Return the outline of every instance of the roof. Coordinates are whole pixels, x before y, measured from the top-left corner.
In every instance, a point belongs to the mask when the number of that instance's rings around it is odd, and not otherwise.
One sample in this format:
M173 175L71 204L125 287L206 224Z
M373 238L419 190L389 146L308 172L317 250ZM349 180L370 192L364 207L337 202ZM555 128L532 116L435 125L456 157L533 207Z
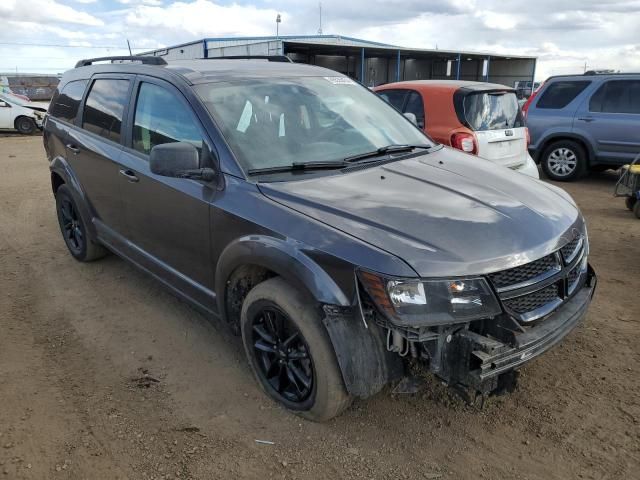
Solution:
M490 90L502 90L506 89L513 90L513 88L504 85L492 83L472 81L450 80L417 80L413 81L407 81L384 84L379 87L380 89L399 88L412 88L417 89L434 87L443 90L453 90L463 89L475 91Z
M164 67L182 75L192 83L199 83L215 81L221 81L244 78L274 78L281 77L344 76L339 73L325 68L306 64L282 62L271 62L263 60L227 60L215 58L211 59L187 60L177 60Z
M308 43L326 44L352 46L362 46L394 48L394 49L403 48L394 45L346 36L338 35L281 35L279 36L259 36L237 37L221 37L205 38L205 42L212 42L245 41L249 42L258 41L274 41L279 40L285 42Z
M82 66L72 69L65 73L65 81L70 81L77 78L85 78L94 73L123 73L146 74L158 77L178 75L192 84L252 78L319 77L343 77L340 73L320 67L306 64L283 62L271 62L264 60L227 60L215 59L178 60L166 65L148 65L137 63L111 63Z

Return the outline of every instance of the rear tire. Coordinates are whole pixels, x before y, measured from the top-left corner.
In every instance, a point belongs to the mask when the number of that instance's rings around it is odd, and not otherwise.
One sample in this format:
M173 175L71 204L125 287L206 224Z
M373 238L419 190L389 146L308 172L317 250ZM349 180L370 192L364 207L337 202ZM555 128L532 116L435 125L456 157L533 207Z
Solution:
M549 179L557 181L572 181L577 179L584 175L587 171L587 158L583 147L575 141L569 140L561 140L552 143L545 149L541 158L541 163L544 173Z
M290 411L312 421L322 422L337 416L351 404L352 400L345 387L335 353L318 308L308 297L278 276L259 284L250 291L244 301L241 316L241 329L243 342L250 366L258 382L267 394Z
M83 262L88 262L96 260L105 256L108 252L103 246L99 244L91 237L87 228L87 223L81 214L69 188L65 185L61 185L55 192L57 217L63 238L68 249L72 256L77 260Z
M18 132L25 135L29 135L35 132L37 127L35 123L32 118L26 117L18 117L15 122L15 127Z

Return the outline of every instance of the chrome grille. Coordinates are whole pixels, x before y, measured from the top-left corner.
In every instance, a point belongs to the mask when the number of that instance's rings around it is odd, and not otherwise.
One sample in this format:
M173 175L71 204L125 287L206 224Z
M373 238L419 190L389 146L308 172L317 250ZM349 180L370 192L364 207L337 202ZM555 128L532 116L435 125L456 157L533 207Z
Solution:
M510 269L488 275L496 289L515 288L520 284L528 282L549 273L560 270L560 266L555 254L552 254L535 261Z
M512 299L504 301L505 306L512 311L519 314L523 314L537 310L546 305L559 299L559 292L558 285L554 284L547 287L522 296L516 297Z

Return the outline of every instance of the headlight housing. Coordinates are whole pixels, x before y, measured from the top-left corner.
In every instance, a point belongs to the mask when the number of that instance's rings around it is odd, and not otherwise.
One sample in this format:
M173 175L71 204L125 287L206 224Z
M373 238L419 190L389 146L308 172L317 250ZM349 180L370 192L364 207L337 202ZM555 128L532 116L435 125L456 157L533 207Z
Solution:
M358 276L365 289L379 309L395 324L405 326L426 326L468 322L474 320L493 317L501 313L501 308L486 280L481 277L446 279L432 279L424 280L387 278L369 272L359 271Z

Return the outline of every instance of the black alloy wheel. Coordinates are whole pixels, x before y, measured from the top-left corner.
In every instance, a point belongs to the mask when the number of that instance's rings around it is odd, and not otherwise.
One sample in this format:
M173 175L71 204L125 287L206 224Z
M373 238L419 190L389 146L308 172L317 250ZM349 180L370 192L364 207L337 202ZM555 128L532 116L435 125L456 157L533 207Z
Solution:
M83 250L85 246L85 235L82 228L80 218L74 204L69 198L65 197L59 202L59 213L60 223L65 241L69 249L76 254L80 254Z
M300 332L286 314L276 306L271 304L264 304L255 313L252 320L252 334L251 338L253 349L261 374L276 394L288 403L301 404L310 398L314 389L314 368L307 343Z

